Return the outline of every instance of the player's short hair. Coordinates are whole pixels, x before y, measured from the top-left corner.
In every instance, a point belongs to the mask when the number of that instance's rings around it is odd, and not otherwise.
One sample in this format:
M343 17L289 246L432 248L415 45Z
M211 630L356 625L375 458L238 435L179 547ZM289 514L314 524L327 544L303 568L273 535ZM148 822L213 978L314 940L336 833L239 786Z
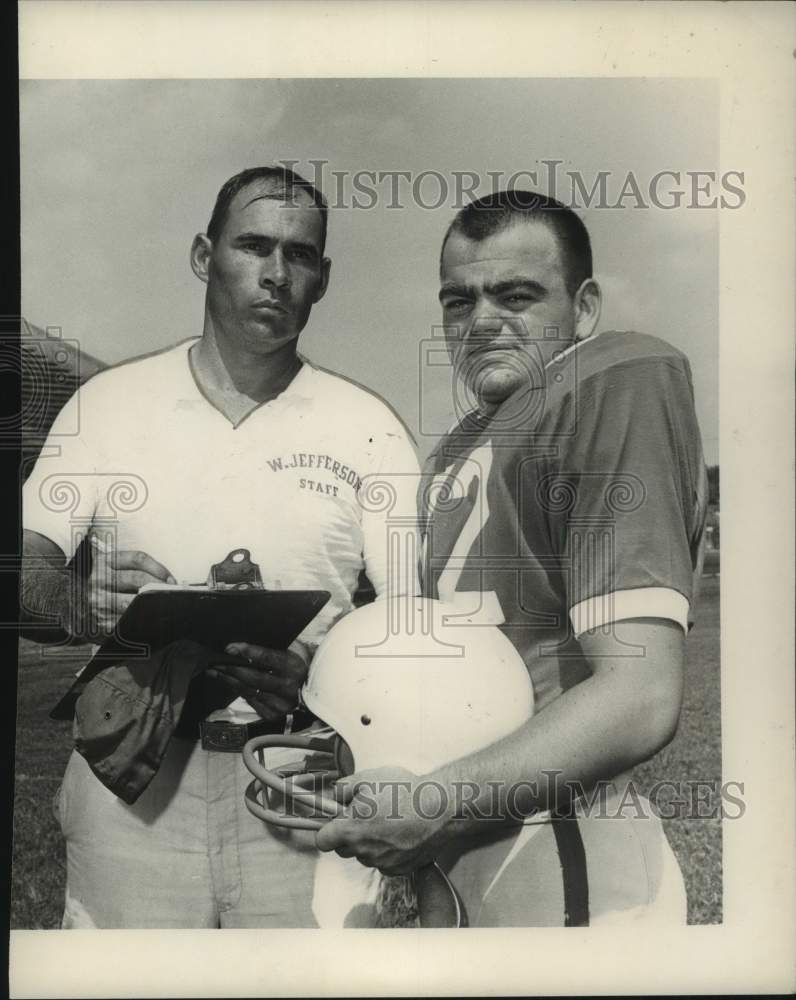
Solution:
M213 242L218 238L226 221L229 206L238 192L253 183L260 181L273 181L275 188L274 195L288 199L297 191L304 191L310 195L321 216L321 255L325 249L328 220L328 205L322 193L311 183L291 169L280 165L271 165L245 169L225 182L219 192L207 229L207 235Z
M529 191L512 189L492 193L470 203L459 211L448 228L444 238L440 255L440 263L448 240L452 234L460 234L471 240L481 241L513 225L524 222L539 222L549 227L557 239L564 266L564 279L567 290L572 297L585 279L593 277L593 265L590 239L586 227L576 213L553 198Z

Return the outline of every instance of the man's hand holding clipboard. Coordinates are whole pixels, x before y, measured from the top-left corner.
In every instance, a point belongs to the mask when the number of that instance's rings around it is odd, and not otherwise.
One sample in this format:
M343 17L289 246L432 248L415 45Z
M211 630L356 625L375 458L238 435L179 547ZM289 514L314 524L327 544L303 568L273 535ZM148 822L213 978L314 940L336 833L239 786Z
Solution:
M235 694L243 697L262 718L272 720L282 718L295 709L298 703L298 694L308 674L308 660L292 649L285 650L271 649L246 643L233 643L226 646L225 653L234 656L240 655L246 662L246 666L226 665L206 670L206 674L222 682Z
M106 667L123 659L132 663L178 640L188 639L218 651L220 663L206 670L207 675L228 688L231 697L242 696L263 719L275 720L294 710L309 667L295 640L330 598L327 591L270 591L263 589L258 566L250 561L248 549L233 550L222 563L212 566L206 585L177 585L170 571L147 553L109 550L91 536L95 551L88 589L88 609L95 623L102 623L109 634L72 689L50 714L55 718L71 717L72 706L87 683ZM230 662L230 657L239 658L240 663Z
M100 632L113 630L119 619L142 587L161 583L176 585L177 581L168 569L144 551L114 550L103 542L98 535L92 533L89 537L93 552L90 574L87 585L87 610L93 626Z

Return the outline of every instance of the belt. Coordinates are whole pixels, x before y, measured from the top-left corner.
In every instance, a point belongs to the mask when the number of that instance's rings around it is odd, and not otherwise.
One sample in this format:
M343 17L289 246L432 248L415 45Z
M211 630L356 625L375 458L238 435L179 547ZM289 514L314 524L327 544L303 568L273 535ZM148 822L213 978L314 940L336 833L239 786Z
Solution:
M218 752L240 752L247 741L256 736L294 732L309 728L316 719L313 714L303 709L298 709L281 720L267 720L261 719L248 723L236 723L225 720L201 720L194 726L183 728L175 735L187 740L200 740L203 750Z

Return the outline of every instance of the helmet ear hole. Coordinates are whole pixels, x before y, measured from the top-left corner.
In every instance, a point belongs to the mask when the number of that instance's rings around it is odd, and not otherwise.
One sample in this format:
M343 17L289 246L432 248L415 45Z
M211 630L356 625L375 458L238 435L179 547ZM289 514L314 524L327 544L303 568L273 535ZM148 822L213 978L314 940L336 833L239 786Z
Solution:
M354 757L348 743L338 734L335 739L334 752L335 767L341 776L347 776L354 773L355 769Z

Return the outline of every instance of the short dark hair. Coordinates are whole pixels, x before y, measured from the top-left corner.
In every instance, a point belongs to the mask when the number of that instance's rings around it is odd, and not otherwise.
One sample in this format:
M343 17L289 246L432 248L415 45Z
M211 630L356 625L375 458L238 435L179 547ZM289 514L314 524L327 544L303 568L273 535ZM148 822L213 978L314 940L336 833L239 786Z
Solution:
M273 181L278 190L277 194L291 196L297 190L305 191L310 195L321 216L321 255L325 249L328 220L328 206L323 194L312 184L290 168L275 165L250 168L244 170L227 180L220 190L207 228L207 236L213 241L217 240L225 224L230 204L238 192L256 181Z
M515 224L522 222L539 222L549 227L556 237L560 249L564 267L564 279L567 290L572 297L585 279L593 277L593 266L590 239L584 223L573 211L554 199L534 192L514 189L492 193L470 203L459 211L448 228L443 241L440 262L448 240L455 232L475 241L481 241Z

